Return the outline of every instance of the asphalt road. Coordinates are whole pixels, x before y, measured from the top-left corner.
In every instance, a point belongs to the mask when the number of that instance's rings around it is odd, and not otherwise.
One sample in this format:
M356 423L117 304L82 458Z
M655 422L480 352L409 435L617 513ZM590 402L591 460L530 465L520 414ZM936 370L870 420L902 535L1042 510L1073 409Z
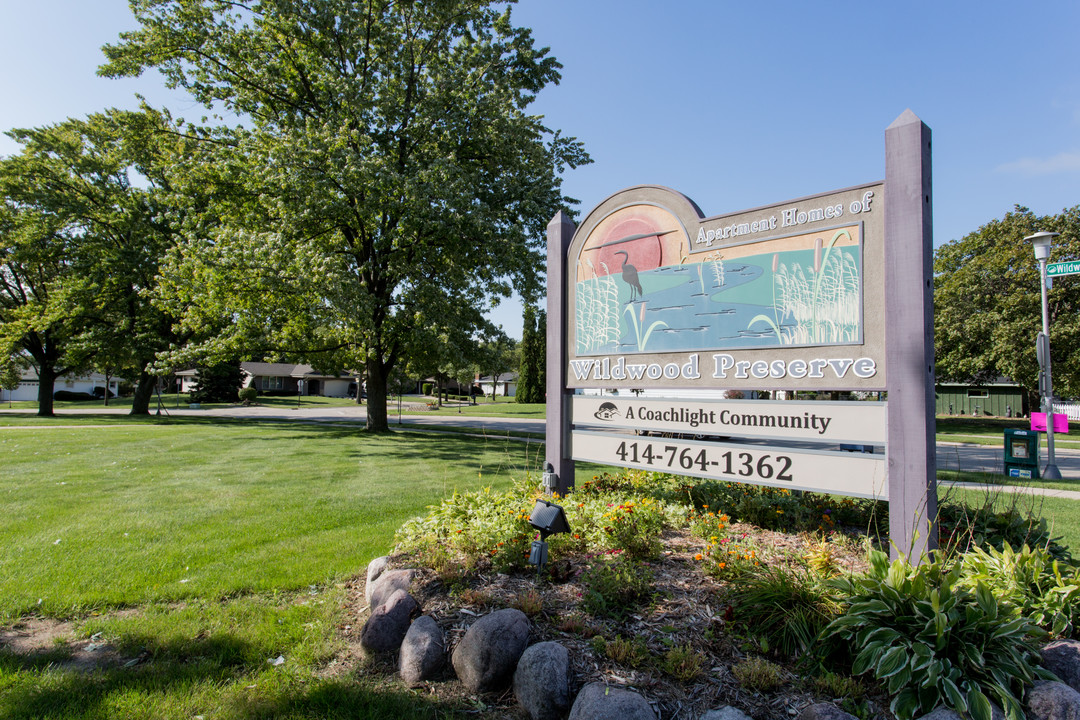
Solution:
M259 406L204 409L175 408L163 407L163 414L179 416L209 416L314 422L366 422L366 409L362 406L317 406L294 408L268 407ZM471 429L479 433L504 433L508 431L542 433L546 430L544 421L531 419L478 417L464 414L456 415L410 414L402 413L401 421L405 427L455 427ZM1003 447L952 443L937 443L937 460L939 470L999 473L1003 471ZM1065 479L1080 479L1080 450L1066 450L1058 449L1056 455L1057 464ZM97 407L93 412L126 413L127 409L108 409ZM57 415L81 413L86 411L65 408L56 411ZM390 420L392 426L397 424L399 416L391 405ZM1046 449L1044 445L1040 448L1042 463L1046 462Z

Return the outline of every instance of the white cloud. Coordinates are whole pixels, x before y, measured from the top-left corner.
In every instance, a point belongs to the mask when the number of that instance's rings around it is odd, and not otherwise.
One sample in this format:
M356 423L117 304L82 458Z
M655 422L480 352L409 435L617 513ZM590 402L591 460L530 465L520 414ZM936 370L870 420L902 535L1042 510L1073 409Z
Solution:
M1080 172L1080 152L1066 152L1047 158L1038 158L1028 157L1000 165L996 168L998 172L1014 173L1026 176L1036 176Z

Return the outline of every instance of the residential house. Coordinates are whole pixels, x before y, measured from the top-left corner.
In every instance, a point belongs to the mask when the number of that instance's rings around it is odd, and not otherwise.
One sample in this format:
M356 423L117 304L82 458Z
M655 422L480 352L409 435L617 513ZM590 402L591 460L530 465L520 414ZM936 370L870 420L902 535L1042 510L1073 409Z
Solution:
M516 396L516 389L518 374L515 372L508 372L503 374L499 375L497 383L493 382L492 376L486 376L479 378L478 382L485 396L491 397L493 389L497 396L512 397Z
M57 378L54 384L54 394L59 391L76 392L104 396L106 384L112 396L119 395L119 386L123 379L113 376L109 376L107 384L105 375L100 373L90 373L82 375L68 375ZM22 380L17 389L3 392L3 399L7 401L38 401L39 379L37 372L32 367L22 371Z
M291 395L337 397L350 397L355 396L357 381L355 376L350 374L330 375L315 372L312 366L307 364L248 362L242 362L240 366L244 377L242 387L256 387L262 393L270 395ZM197 371L192 369L175 372L180 385L180 392L190 392L197 387Z
M310 396L343 397L355 396L356 382L355 376L350 374L328 375L315 372L311 365L303 364L243 362L241 368L245 375L244 387L255 387L262 392L275 392L283 394L297 394Z

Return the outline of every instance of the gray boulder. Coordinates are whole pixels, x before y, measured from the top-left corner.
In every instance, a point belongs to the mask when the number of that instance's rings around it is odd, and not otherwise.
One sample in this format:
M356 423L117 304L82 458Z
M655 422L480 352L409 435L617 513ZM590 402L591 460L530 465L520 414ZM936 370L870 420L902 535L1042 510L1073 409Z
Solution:
M420 609L415 599L404 590L397 590L370 615L361 632L360 642L363 649L370 653L382 653L398 650L410 627L411 616Z
M530 622L524 613L516 609L501 609L481 618L473 624L459 642L452 656L452 663L458 677L471 693L485 692L503 689L509 684L518 661L527 646Z
M433 618L426 615L418 618L411 624L401 644L399 660L399 668L403 681L410 686L432 678L445 664L445 642L443 632Z
M1029 720L1080 720L1080 693L1061 682L1046 682L1037 685L1026 693L1027 709L1026 715Z
M565 647L556 642L543 642L528 647L519 659L513 678L513 688L516 699L533 720L561 720L570 707L569 686L569 654Z
M383 604L398 590L408 591L416 572L411 569L398 569L394 570L386 570L378 575L372 584L368 586L371 594L366 593L369 606L374 610Z
M722 707L710 710L700 719L702 720L752 720L750 716L732 706L724 706Z
M799 716L799 720L858 720L854 716L844 711L832 703L825 702L811 705L805 708Z
M941 706L917 720L964 720L961 716L953 710ZM1005 715L1003 710L997 705L991 702L992 720L1005 720Z
M367 567L367 572L365 588L365 601L370 605L374 582L387 568L389 560L388 556L382 556L372 560Z
M636 692L608 686L602 683L594 682L584 686L577 695L569 716L569 720L656 720L656 715L645 698Z
M1080 691L1080 642L1073 640L1059 640L1050 643L1041 649L1040 653L1044 667L1055 675L1064 683L1075 690Z

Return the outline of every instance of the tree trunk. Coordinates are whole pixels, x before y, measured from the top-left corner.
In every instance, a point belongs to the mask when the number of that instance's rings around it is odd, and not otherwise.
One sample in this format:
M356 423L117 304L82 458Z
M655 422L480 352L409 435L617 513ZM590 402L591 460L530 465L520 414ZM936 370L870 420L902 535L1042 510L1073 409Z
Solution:
M366 414L367 418L366 431L371 432L389 432L389 428L387 411L386 374L381 361L377 358L370 358L367 362L366 372L367 408Z
M57 375L51 367L40 366L38 370L39 385L38 394L38 406L37 416L42 417L54 417L54 400L53 398L54 386Z
M150 415L149 407L157 381L156 377L150 374L144 369L140 373L137 381L135 385L131 409L128 415Z

